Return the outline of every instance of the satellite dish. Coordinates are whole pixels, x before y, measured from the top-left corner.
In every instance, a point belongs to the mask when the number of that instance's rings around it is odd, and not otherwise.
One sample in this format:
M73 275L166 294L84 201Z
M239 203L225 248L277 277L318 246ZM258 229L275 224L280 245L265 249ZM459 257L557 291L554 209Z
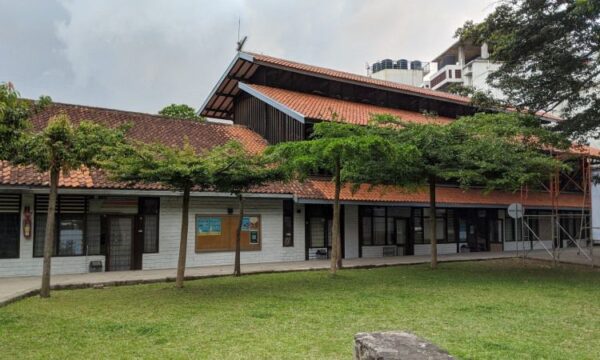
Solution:
M509 216L514 219L519 219L523 217L524 213L524 208L522 204L520 203L513 203L511 204L510 204L507 210Z

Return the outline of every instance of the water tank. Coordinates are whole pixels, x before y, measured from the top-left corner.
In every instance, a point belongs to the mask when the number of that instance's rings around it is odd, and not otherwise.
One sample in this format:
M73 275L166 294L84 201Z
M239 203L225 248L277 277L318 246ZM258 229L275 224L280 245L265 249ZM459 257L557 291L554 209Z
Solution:
M399 61L398 59L398 64L400 69L408 69L408 60L404 59L400 59Z
M382 69L393 69L393 61L390 59L385 59L381 61L382 67Z
M420 70L422 69L422 65L421 61L415 60L410 62L410 68L413 70Z
M377 62L372 65L372 73L374 73L378 72L382 70L382 67L380 62Z

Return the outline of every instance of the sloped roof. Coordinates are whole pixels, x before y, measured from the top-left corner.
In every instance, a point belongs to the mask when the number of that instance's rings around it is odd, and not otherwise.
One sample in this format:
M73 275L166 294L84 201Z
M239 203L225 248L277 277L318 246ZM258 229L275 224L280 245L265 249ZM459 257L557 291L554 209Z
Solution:
M35 130L41 130L53 116L63 113L69 116L72 122L76 124L85 119L111 127L115 127L126 123L131 125L127 135L132 138L147 143L157 142L170 146L181 146L186 138L193 147L200 151L207 150L213 147L224 144L231 140L237 140L249 151L255 153L262 152L267 145L266 140L256 133L242 126L234 125L204 123L149 114L86 106L57 103L53 103L30 118ZM129 184L111 181L102 170L82 168L78 170L73 170L66 176L60 174L59 187L67 188L135 189L142 190L164 190L159 184ZM36 186L48 186L48 175L38 172L33 166L12 166L5 162L0 162L0 184L5 185Z
M471 104L471 100L467 97L404 84L390 81L375 79L367 76L311 65L251 52L245 52L252 57L255 63L260 63L273 65L293 70L336 79L346 81L393 90L413 95L417 95L467 105Z
M302 63L250 52L238 52L200 108L199 113L203 116L227 119L232 119L233 99L239 92L238 82L248 82L261 66L282 69L292 72L300 73L322 78L335 80L414 96L429 98L434 100L469 106L471 102L469 98L453 94L383 80L375 79L370 77Z
M366 125L374 114L389 114L397 116L403 120L413 122L423 123L430 122L447 123L453 120L451 118L443 117L429 117L423 114L416 112L353 102L322 96L297 92L261 85L238 83L241 89L259 98L282 111L287 113L294 117L295 114L299 116L298 120L302 121L306 118L327 121L331 120L334 112L338 115L341 121L361 125Z
M507 206L512 203L519 202L531 207L552 207L550 193L538 191L529 191L522 194L518 192L514 193L509 192L493 191L485 195L481 189L473 189L465 190L454 187L438 186L436 190L436 199L438 203L448 206ZM371 202L386 203L429 204L429 192L427 188L413 189L404 189L399 187L379 186L371 189L369 185L362 185L353 193L350 186L345 186L340 195L340 200L348 202ZM324 200L333 201L335 188L333 182L325 180L312 179L307 187L297 194L298 199L308 200ZM565 193L558 196L558 205L562 208L578 208L590 206L589 202L584 202L583 194Z

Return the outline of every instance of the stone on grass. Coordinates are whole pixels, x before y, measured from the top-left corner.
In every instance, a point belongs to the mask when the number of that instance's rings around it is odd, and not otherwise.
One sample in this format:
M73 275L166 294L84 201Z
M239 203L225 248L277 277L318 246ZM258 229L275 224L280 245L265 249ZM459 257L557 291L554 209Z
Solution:
M355 347L354 351L356 360L418 360L422 359L435 360L443 360L454 359L448 352L415 335L405 332L378 332L374 333L359 333L355 335Z

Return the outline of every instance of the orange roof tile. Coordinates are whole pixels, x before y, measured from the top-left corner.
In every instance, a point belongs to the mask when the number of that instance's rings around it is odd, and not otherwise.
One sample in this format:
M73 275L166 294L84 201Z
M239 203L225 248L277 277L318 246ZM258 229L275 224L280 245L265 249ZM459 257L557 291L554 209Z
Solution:
M436 197L438 204L471 206L476 205L499 206L507 206L512 203L519 202L532 207L552 207L552 202L548 192L531 191L522 194L507 192L495 191L485 194L479 189L464 190L459 188L439 186L436 190ZM372 189L367 185L362 185L354 194L348 185L341 192L341 201L396 203L429 204L429 192L427 188L405 189L397 187L376 187ZM323 199L332 201L334 197L334 185L331 181L311 179L297 196L300 199ZM590 207L589 201L585 202L582 194L565 194L558 196L558 203L560 208L573 208Z
M269 64L301 72L306 72L314 74L338 79L347 81L385 88L419 96L423 96L441 100L444 100L466 105L470 104L471 100L467 97L404 84L388 81L376 79L370 77L342 71L316 66L305 64L251 52L244 52L253 57L254 62Z
M390 114L398 117L406 121L423 123L430 122L448 123L453 119L445 117L431 117L417 112L358 103L311 94L303 93L260 85L252 84L244 84L259 93L277 103L302 115L306 118L328 121L332 119L332 113L335 112L343 121L354 124L363 125L367 124L373 114Z

